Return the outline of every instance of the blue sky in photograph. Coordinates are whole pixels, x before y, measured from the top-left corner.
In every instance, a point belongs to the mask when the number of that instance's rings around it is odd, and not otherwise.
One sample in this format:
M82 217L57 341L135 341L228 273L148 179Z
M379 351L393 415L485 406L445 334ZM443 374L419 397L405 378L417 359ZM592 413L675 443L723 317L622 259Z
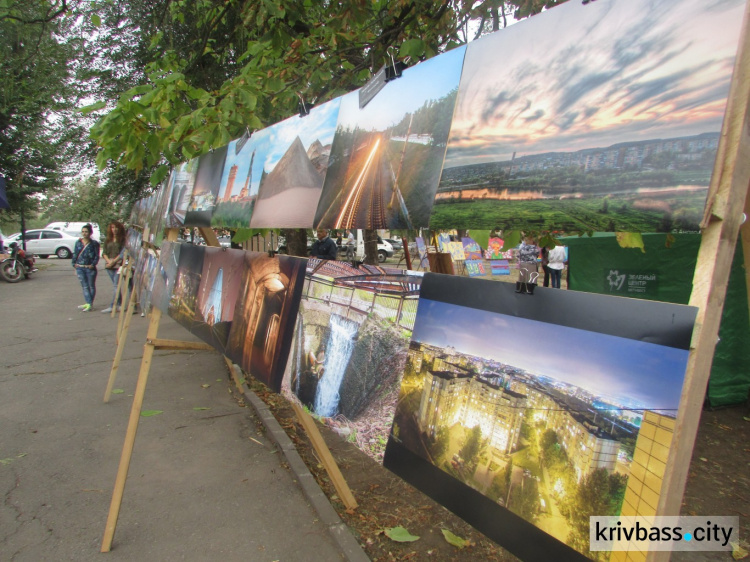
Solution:
M339 119L339 127L346 128L358 127L365 130L382 131L400 122L406 114L411 113L423 106L427 101L440 99L458 86L466 47L459 47L407 69L403 72L402 77L389 82L385 86L364 108L359 109L359 92L354 92L343 97Z
M682 0L677 4L672 0L600 0L584 5L580 2L569 2L470 43L467 51L445 164L446 168L477 163L510 160L514 152L518 156L610 146L615 143L685 136L720 131L743 17L745 0Z
M338 116L340 97L312 110L309 115L302 118L295 116L261 130L255 131L239 153L235 155L236 140L230 143L222 177L219 197L220 201L224 196L229 174L232 166L237 165L237 172L233 187L233 195L238 194L244 185L247 177L253 151L255 151L251 181L249 189L251 195L257 195L262 172L270 173L298 135L306 150L317 139L324 145L331 143L335 132Z
M663 410L678 408L688 355L688 351L623 338L424 299L420 299L416 322L413 333L413 340L441 347L453 346L458 352L495 360L525 370L531 374L547 376L585 389L599 396L637 402L644 408Z

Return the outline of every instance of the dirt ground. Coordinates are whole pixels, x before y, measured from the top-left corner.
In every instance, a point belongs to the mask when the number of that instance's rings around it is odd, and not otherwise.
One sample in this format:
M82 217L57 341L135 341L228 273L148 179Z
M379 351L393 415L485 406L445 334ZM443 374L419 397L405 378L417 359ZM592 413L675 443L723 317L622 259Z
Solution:
M403 481L326 427L319 424L321 432L359 504L352 513L345 510L288 402L283 396L271 393L261 384L251 382L251 389L265 401L297 447L300 454L341 517L353 531L368 555L375 561L410 560L491 560L496 561L517 560L514 556L476 531L466 523ZM682 510L685 515L739 515L742 528L741 537L748 538L750 514L750 408L743 406L703 412ZM421 539L415 542L403 543L391 541L383 531L400 525ZM733 560L728 552L716 553L702 553L701 557L681 558L674 554L673 560ZM471 542L469 546L459 549L449 544L443 537L443 528Z

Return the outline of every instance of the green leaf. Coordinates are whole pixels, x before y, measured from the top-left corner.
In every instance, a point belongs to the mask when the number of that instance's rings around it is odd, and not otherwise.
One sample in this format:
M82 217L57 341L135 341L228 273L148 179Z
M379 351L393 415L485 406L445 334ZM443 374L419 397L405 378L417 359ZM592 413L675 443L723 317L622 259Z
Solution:
M468 541L456 535L447 529L441 529L443 535L446 541L450 544L460 549L463 549L467 545Z
M406 529L401 526L398 526L390 529L385 529L385 535L392 540L396 542L413 542L420 539L420 537L412 535Z
M210 410L210 408L208 407L194 407L193 410L200 411L206 410Z
M106 107L106 102L100 101L93 104L83 107L78 110L81 114L86 115Z
M399 53L399 57L403 58L407 56L418 57L424 53L425 49L425 45L423 40L417 38L405 40L401 47Z
M114 389L110 392L113 394L120 394L124 393L124 390L122 389Z
M101 26L101 20L100 16L96 14L92 14L91 17L91 23L97 28Z
M504 247L503 245L502 251L506 251L510 249L514 248L520 244L522 237L521 231L503 231Z
M151 176L150 180L151 186L156 186L162 182L169 172L169 167L163 164L158 167Z
M641 233L634 233L616 232L616 238L618 243L620 247L625 248L640 248L643 254L645 250L643 239Z
M158 410L143 410L140 415L143 417L149 417L161 414L164 411Z

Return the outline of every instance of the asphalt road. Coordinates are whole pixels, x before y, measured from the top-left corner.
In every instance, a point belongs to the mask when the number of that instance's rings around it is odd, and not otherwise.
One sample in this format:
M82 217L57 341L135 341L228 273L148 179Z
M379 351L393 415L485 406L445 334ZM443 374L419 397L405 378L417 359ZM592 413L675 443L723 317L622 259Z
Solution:
M99 553L130 411L148 319L134 316L115 387L123 390L103 404L103 396L115 351L115 320L99 311L111 301L112 289L109 278L100 271L95 312L81 313L75 307L83 302L80 286L68 262L52 258L38 261L46 269L15 285L0 281L0 488L0 561L121 560L255 561L342 560L340 551L306 500L277 450L264 435L252 409L240 407L228 392L230 382L221 355L211 352L155 352L142 409L163 412L141 419L111 553ZM195 339L185 330L164 315L158 337L172 339Z

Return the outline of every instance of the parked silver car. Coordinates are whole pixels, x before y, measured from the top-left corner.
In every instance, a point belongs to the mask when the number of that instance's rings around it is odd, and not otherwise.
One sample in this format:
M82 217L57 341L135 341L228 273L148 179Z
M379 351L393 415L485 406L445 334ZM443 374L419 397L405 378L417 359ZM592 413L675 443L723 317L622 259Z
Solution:
M27 252L37 255L42 258L46 258L53 254L62 259L68 259L72 256L77 238L56 230L46 229L27 230L24 237L26 244L26 248ZM5 246L16 240L22 246L21 233L17 233L5 238Z

